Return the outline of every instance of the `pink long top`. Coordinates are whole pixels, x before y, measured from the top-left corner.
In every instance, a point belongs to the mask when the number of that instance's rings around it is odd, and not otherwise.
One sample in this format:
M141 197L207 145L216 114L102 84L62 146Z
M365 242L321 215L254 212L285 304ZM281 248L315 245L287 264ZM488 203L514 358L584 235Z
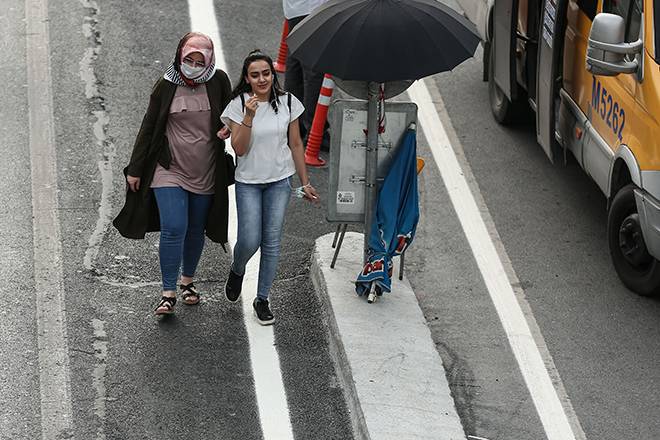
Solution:
M151 188L168 187L180 187L195 194L213 194L215 183L215 167L216 161L213 136L211 132L211 113L205 83L193 88L182 86L177 87L170 109L166 129L166 133L172 157L169 170L158 164L151 184Z

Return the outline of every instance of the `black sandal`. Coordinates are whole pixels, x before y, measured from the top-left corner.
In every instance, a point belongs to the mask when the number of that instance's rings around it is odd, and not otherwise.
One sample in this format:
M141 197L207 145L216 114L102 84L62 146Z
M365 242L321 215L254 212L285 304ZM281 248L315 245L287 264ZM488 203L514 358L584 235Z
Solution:
M160 301L158 305L155 310L155 315L168 315L174 313L174 307L177 301L176 297L172 297L162 296ZM164 307L167 310L159 310Z
M196 289L192 282L186 285L181 284L179 287L182 291L182 296L184 304L189 305L195 305L199 303L201 298L199 293ZM189 299L193 297L196 299Z

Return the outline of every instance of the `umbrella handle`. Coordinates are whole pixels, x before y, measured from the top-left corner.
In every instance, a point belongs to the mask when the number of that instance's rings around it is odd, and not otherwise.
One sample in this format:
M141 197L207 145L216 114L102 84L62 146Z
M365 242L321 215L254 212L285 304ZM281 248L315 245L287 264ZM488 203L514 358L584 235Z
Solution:
M379 293L378 287L375 281L374 280L369 288L369 295L367 295L367 301L369 304L373 304L379 296L380 296L384 293L381 290Z

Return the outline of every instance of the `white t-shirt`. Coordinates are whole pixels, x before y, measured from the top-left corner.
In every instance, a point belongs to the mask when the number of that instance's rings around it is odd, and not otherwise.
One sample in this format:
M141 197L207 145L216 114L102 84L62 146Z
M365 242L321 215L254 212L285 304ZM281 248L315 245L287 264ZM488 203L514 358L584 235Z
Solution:
M283 9L285 18L292 19L297 17L309 15L311 13L319 6L327 0L283 0Z
M303 105L295 96L291 95L291 113L287 104L288 98L287 94L280 96L277 114L269 102L259 102L252 124L250 142L247 152L242 156L237 158L237 166L234 179L239 182L251 184L275 182L291 176L295 173L295 167L288 143L287 135L289 123L300 117L304 110ZM222 114L221 119L228 126L230 121L240 124L245 116L240 96L236 96L228 105ZM244 97L245 103L249 99L249 95L245 92Z
M291 19L302 16L306 16L310 13L309 0L283 0L283 10L285 18Z

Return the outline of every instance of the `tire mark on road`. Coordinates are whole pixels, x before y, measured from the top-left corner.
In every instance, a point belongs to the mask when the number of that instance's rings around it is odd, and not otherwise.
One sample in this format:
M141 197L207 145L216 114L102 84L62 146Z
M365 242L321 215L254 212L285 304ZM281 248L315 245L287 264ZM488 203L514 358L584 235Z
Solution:
M446 343L441 341L436 343L436 348L440 354L444 354L442 357L446 372L446 375L451 388L455 403L456 408L464 428L465 432L475 432L477 429L477 418L472 404L480 386L474 385L476 381L474 375L467 362L459 356L456 350L454 350Z

